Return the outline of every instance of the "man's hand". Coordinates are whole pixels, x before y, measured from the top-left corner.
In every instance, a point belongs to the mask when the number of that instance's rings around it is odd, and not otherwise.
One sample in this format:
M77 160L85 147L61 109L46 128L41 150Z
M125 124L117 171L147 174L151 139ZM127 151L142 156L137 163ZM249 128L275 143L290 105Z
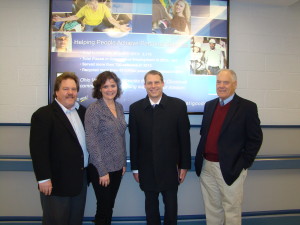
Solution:
M38 185L39 191L46 195L51 195L53 187L52 184L51 180L49 180L42 183L39 183Z
M138 182L139 184L139 173L133 173L133 176L137 183Z
M183 183L187 173L187 169L179 169L178 174L179 172L179 182L182 183Z

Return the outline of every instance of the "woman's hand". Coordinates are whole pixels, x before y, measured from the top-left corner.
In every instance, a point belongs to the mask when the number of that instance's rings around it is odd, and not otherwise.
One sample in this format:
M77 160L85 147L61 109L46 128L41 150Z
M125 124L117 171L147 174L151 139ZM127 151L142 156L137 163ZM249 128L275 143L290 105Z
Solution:
M106 176L99 177L99 184L102 186L107 187L110 183L110 181L109 174L104 175Z
M122 170L122 175L123 177L126 171L126 167L123 167Z

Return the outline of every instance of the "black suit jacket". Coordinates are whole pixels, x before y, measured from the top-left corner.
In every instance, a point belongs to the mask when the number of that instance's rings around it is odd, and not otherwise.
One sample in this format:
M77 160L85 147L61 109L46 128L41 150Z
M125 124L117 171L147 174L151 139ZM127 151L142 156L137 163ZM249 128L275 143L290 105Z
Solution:
M56 101L53 101L53 103L43 107L34 112L31 119L30 142L30 150L35 174L38 181L48 179L50 178L53 186L52 195L63 196L74 196L79 194L82 189L83 183L83 175L84 159L82 149L74 130L66 115ZM85 108L81 105L77 111L83 123L84 120Z
M178 168L185 169L189 169L191 165L190 140L190 136L189 131L190 125L187 113L187 108L185 102L179 99L163 95L160 103L154 110L151 105L148 97L140 100L134 103L130 106L129 122L130 142L130 148L131 170L139 170L140 188L145 191L162 191L171 189L178 186Z
M238 177L243 169L249 168L252 164L261 146L263 137L257 110L256 104L248 100L242 98L235 94L234 98L232 99L230 107L223 124L221 130L218 142L218 150L220 166L224 180L230 186ZM195 160L195 167L197 175L199 176L201 172L203 160L203 155L206 143L208 133L217 104L219 104L219 97L206 103L205 105L203 118L200 132L201 138L197 150Z

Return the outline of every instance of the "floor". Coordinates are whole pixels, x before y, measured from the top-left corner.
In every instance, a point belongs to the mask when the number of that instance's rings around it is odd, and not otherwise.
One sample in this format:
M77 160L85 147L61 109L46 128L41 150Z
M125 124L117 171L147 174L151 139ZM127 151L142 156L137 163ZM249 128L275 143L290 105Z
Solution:
M300 225L300 215L288 215L284 216L282 215L280 216L270 216L244 217L242 223L244 225ZM41 221L0 221L0 225L41 225ZM206 224L204 219L200 220L201 219L195 219L193 220L182 220L178 221L178 225L204 225ZM114 221L113 220L112 225L146 225L146 221ZM95 224L90 221L85 221L84 220L83 225L91 225Z

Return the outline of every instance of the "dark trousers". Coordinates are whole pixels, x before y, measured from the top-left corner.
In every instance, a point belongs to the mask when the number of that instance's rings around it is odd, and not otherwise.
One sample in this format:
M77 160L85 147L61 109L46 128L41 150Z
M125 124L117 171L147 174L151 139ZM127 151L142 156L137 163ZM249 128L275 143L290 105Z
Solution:
M40 192L41 203L43 211L43 219L42 224L45 225L82 225L82 221L84 213L85 205L86 201L87 183L86 171L84 177L84 182L82 190L80 194L76 196L72 197L56 196L47 196Z
M178 187L177 187L173 189L160 192L149 191L145 191L145 206L147 225L161 225L161 222L159 210L159 201L158 197L161 192L165 208L164 219L164 225L177 225L177 210L178 212L177 195Z
M110 225L112 217L115 200L120 186L122 175L122 169L114 172L109 172L110 182L110 184L106 187L100 185L99 182L99 177L97 169L91 164L89 166L89 174L93 187L97 201L97 206L95 218L95 224L100 225Z
M217 67L208 66L209 71L210 69L211 75L217 75L220 70L220 69L221 68Z

